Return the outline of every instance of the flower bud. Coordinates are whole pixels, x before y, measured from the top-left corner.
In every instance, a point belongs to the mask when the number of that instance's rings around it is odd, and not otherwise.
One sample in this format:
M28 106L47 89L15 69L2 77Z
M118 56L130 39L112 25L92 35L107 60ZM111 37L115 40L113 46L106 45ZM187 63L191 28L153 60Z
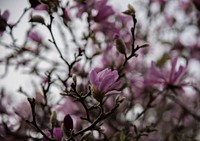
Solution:
M70 115L68 114L64 117L63 124L62 123L61 127L63 131L64 135L69 136L70 136L71 132L71 131L73 128L73 121Z
M57 115L55 111L53 111L50 117L50 122L52 126L52 129L55 125L57 120Z
M38 23L45 24L44 19L43 17L39 15L35 15L34 17L33 15L29 21L30 22L34 22Z
M135 10L133 6L129 4L128 5L128 10L127 10L121 13L127 14L125 15L135 16Z
M64 122L64 128L67 130L72 130L73 128L73 121L70 115L68 114L67 114L64 119L63 124Z
M115 35L114 39L115 37L115 45L118 51L122 54L126 54L125 47L126 49L126 46L124 42L120 37L119 39L119 35Z

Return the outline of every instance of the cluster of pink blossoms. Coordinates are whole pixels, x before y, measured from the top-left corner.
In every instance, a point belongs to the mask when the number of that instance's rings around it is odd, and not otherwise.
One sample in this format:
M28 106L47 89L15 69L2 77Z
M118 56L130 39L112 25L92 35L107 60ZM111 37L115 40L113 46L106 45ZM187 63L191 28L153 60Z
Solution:
M11 102L6 94L10 93L3 85L0 91L0 140L7 141L31 141L35 140L50 141L118 141L150 141L199 140L199 132L200 128L197 124L200 120L199 108L200 90L200 79L191 75L190 65L194 62L198 65L200 60L199 54L200 48L199 38L200 12L198 0L181 0L177 1L157 0L138 1L128 5L127 10L118 12L110 5L108 0L29 0L29 4L12 26L8 20L10 14L8 10L0 11L0 37L7 38L11 41L0 41L0 45L7 51L0 58L0 62L5 68L5 72L2 76L7 76L10 68L14 67L18 70L31 76L31 87L21 87L13 93L27 98L17 103L15 97ZM30 26L26 30L26 36L22 44L16 32L23 21L29 21ZM155 54L155 61L150 64L154 51L163 46L167 48L161 51L158 58ZM189 36L185 35L192 26L191 39L183 40ZM170 28L177 37L162 36L171 32ZM194 80L196 84L194 85L188 83L189 80ZM185 61L187 65L179 65L180 61ZM37 79L32 82L32 77ZM42 80L38 84L38 78ZM80 25L75 24L78 20ZM26 20L27 14L30 18Z
M162 71L157 68L154 62L151 63L151 68L150 66L149 72L146 79L145 79L144 83L151 86L156 85L162 86L164 88L171 88L171 89L175 88L179 88L179 89L189 84L183 81L183 80L186 73L187 67L181 65L178 67L178 71L176 68L177 68L177 58L173 58L171 62L171 69L167 71L166 70L162 70Z

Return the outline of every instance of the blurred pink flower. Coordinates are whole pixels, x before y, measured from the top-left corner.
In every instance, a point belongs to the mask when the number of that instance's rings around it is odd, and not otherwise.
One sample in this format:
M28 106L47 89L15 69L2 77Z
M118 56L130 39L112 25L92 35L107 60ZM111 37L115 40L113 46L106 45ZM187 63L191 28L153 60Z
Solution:
M195 59L200 60L200 54L199 56L200 52L200 44L196 43L196 44L190 47L190 57Z
M62 129L60 128L54 128L53 131L53 138L57 141L62 141ZM51 137L51 135L49 131L48 130L45 134L49 137ZM50 141L44 137L43 137L42 141Z
M37 6L33 9L39 11L44 11L42 10L47 11L49 9L47 5L45 4L41 4Z
M0 14L0 36L2 36L4 31L5 31L8 24L7 25L7 21L8 19L10 14L8 10L5 10L1 16Z
M13 109L15 109L15 113L21 117L26 120L30 119L32 115L31 110L30 104L28 102L25 101L21 102L18 106L17 104L16 108Z
M62 8L63 15L62 13L63 22L66 26L68 22L71 21L71 17L69 15L69 9L67 8Z
M102 65L106 67L110 66L113 67L111 66L119 67L124 61L124 56L123 56L118 52L117 52L116 48L110 45L108 45L104 51L102 57L101 62L102 60Z
M164 86L164 88L182 88L180 87L184 86L189 84L185 82L183 80L184 77L183 77L186 72L186 70L187 68L181 65L179 66L178 70L176 70L177 64L177 58L173 58L171 62L171 70L160 70L156 67L154 62L152 62L149 72L146 79L144 81L145 84L150 86L158 84L162 86Z
M53 106L53 110L58 112L58 116L62 116L59 118L61 119L67 114L71 114L69 115L74 114L75 114L80 110L82 110L78 107L79 106L75 104L71 99L67 97L68 98L64 98L61 102L62 103L57 104L54 108Z
M41 35L36 32L32 31L31 30L28 34L28 38L35 42L40 43L42 42L42 38Z
M179 0L179 5L180 9L184 10L186 12L190 9L191 5L191 2L188 0Z
M96 9L98 12L96 16L94 18L95 23L96 22L100 22L106 20L107 18L115 13L111 6L108 6L107 4L107 0L101 0L103 1L98 1L97 5L97 9Z
M80 1L76 1L77 3L71 7L72 9L75 8L76 9L77 7L78 11L76 14L77 17L80 18L82 18L80 17L84 14L83 13L88 11L92 9L93 8L96 1L92 0L87 0L87 2L82 1L78 2Z
M112 71L109 69L107 69L107 68L101 71L98 70L100 69L95 68L90 72L89 77L91 85L92 93L93 91L93 96L98 100L103 100L101 99L105 96L104 95L119 94L122 92L118 90L117 90L120 84L120 81L118 81L119 76L117 71L116 70Z
M63 16L63 20L70 21L71 21L71 19L69 15L69 9L67 8L62 8L63 13L62 18Z

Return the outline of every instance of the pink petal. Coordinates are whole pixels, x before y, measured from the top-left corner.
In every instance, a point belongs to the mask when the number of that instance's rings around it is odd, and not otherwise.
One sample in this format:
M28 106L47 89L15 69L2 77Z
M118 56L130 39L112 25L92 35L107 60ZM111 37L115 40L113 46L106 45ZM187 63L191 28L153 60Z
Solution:
M98 81L98 77L97 73L95 69L93 69L90 73L89 75L90 83L96 86L99 84Z
M107 68L103 70L98 73L98 77L100 81L101 79L106 77L106 74L107 76L109 72L110 74L111 70Z
M121 82L119 81L118 81L114 83L108 88L110 90L115 89L120 86ZM108 91L107 89L106 91Z
M150 70L150 75L153 75L154 77L154 79L160 78L165 79L164 75L159 71L157 69L154 62L152 62ZM158 78L155 78L156 77Z
M173 78L175 74L177 61L177 58L173 58L171 64L171 68L172 66L169 76L169 81L172 82L173 82Z
M121 94L121 91L113 90L108 92L104 95L106 95L119 94Z
M174 83L178 83L182 80L181 79L186 72L186 67L180 66L178 72L177 71L174 79ZM176 79L176 80L175 81L175 79Z
M41 11L44 10L48 10L48 6L45 4L40 4L33 9L35 10Z
M10 14L8 10L4 11L4 13L2 15L3 18L7 21L9 17Z
M99 89L105 92L106 92L107 89L115 82L115 78L113 74L112 74L110 75L109 75L105 78L104 78L100 84L100 85Z

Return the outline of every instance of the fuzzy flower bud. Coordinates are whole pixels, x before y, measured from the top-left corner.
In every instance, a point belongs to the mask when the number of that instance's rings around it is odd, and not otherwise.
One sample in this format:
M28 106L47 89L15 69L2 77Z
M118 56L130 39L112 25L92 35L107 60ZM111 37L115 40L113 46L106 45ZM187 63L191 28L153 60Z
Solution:
M70 130L73 129L73 121L70 115L68 114L67 114L64 119L64 126L66 130Z
M128 10L127 10L121 13L127 14L125 15L135 16L135 10L133 6L129 4L128 5Z
M57 115L55 111L53 111L50 117L50 122L53 128L55 126L57 119Z
M126 54L126 49L125 51L126 47L126 46L124 42L119 36L117 33L115 36L114 35L116 49L122 54Z
M38 23L45 24L44 18L43 17L39 15L35 15L34 17L33 15L29 21L30 22L34 22Z
M70 136L71 132L71 131L73 128L73 120L69 114L68 114L64 117L63 124L61 125L62 131L63 129L63 134L67 136Z

